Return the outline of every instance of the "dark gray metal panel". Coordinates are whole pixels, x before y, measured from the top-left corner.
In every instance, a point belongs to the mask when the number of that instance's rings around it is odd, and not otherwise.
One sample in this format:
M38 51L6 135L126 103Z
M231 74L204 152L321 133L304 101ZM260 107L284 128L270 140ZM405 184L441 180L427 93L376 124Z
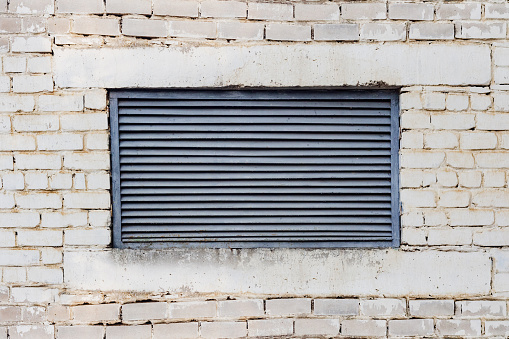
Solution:
M140 248L189 247L378 247L399 245L399 193L398 173L399 125L397 93L389 91L284 90L280 91L247 90L241 91L203 90L174 90L170 91L124 91L111 93L112 162L114 225L114 246Z

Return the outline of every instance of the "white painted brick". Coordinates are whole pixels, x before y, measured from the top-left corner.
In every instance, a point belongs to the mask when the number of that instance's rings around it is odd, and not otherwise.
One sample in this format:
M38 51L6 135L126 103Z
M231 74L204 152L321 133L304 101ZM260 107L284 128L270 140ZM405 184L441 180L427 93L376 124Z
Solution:
M447 152L447 164L452 167L457 168L473 168L474 166L474 158L472 154L471 153L463 152L457 152L451 151L453 152Z
M50 189L70 189L72 186L72 175L69 173L55 173L57 174L52 174L49 178L49 185Z
M500 273L494 275L493 284L493 290L496 292L509 292L509 287L508 289L509 283L509 274L507 273Z
M509 153L505 152L491 152L489 153L480 153L475 155L475 159L478 166L482 168L489 168L487 169L496 168L509 168Z
M23 96L19 95L15 96L7 95L0 95L0 112L14 112L18 111L29 112L33 111L35 103L33 96Z
M84 173L76 173L73 175L74 181L74 188L77 189L85 189L86 187L86 182Z
M463 111L468 109L469 103L469 98L467 95L455 94L449 94L447 97L446 102L446 106L447 110L454 111Z
M202 2L201 1L200 13L201 17L231 18L247 18L247 5L245 2L233 1L225 1L207 0Z
M424 186L423 185L423 178L422 176L423 172L419 170L415 170L405 169L400 171L400 177L401 187L407 188L408 187L416 188Z
M314 299L314 315L359 315L359 300L355 299Z
M424 218L426 227L427 226L443 226L447 224L447 216L445 212L444 211L430 210L426 210L424 213Z
M1 230L0 231L0 247L14 247L15 245L15 234L13 231Z
M483 183L484 187L504 187L505 185L505 172L503 171L485 171L483 175Z
M401 201L405 210L408 208L419 207L436 207L436 194L434 191L426 190L410 190L406 189L401 191Z
M338 21L340 16L339 6L333 3L329 4L300 4L296 3L295 6L295 20L314 21Z
M149 320L166 319L168 316L168 304L165 302L151 302L149 303L140 303L124 304L122 307L122 317L123 321L144 320L151 319Z
M477 301L456 301L456 307L457 311L461 316L470 317L499 317L507 315L507 310L506 301L475 300Z
M83 111L83 95L43 95L39 97L39 109L42 111L52 112L57 111Z
M90 133L85 136L85 145L87 149L92 150L108 150L109 146L109 135L105 133Z
M54 339L54 326L50 325L18 325L16 326L9 326L9 337L12 339L34 338L41 339Z
M509 114L503 113L477 113L477 129L484 130L509 130Z
M102 226L110 226L111 222L111 218L110 211L89 211L89 222L91 226L101 227Z
M409 38L417 40L450 40L454 39L454 25L447 23L415 23L410 25Z
M338 335L340 327L339 319L295 319L295 334L298 335Z
M56 154L39 154L19 154L15 156L16 163L17 169L61 169L61 160L60 155Z
M497 144L497 138L496 134L492 133L476 132L478 133L472 132L465 132L460 134L460 147L464 149L492 149L496 148Z
M167 22L163 20L135 19L124 18L122 21L122 34L129 36L152 37L164 37L168 36L168 31Z
M454 228L441 229L435 228L430 228L428 232L428 245L434 246L439 245L470 245L472 242L472 231L468 228L460 228L456 227Z
M305 26L289 24L277 23L272 23L266 25L266 39L270 40L289 41L307 41L311 40L311 26Z
M481 3L442 3L438 5L436 12L437 19L442 20L464 19L468 19L477 20L481 19Z
M232 300L218 301L218 313L220 317L233 317L237 318L242 317L251 317L262 316L264 313L264 309L263 300L257 299L249 299L245 300Z
M451 190L447 191L443 191L439 193L439 201L438 205L442 207L468 207L470 203L470 192L462 190Z
M152 10L152 4L151 0L106 0L106 12L114 14L151 14Z
M12 57L4 57L3 60L3 68L5 73L22 73L26 71L27 63L26 57L22 57L16 56L15 57L11 56Z
M80 245L84 246L97 245L109 245L111 241L111 233L109 229L69 229L65 231L65 239L64 243L67 245Z
M266 3L259 3L249 2L248 5L248 19L261 20L293 20L293 6L290 4Z
M448 149L457 148L459 145L458 137L455 133L449 132L434 132L432 133L428 133L424 135L424 147L427 148ZM433 123L433 116L432 121Z
M0 252L0 264L3 266L26 266L40 263L39 262L39 251L35 250L14 250L2 249Z
M366 23L361 25L360 34L361 39L365 40L386 41L402 41L406 39L406 24L402 23Z
M430 317L453 316L455 307L453 300L409 300L409 310L411 316L424 317Z
M120 319L120 304L101 304L99 305L81 305L72 307L73 320L79 323L109 322L116 321Z
M13 158L11 155L0 155L0 170L12 170L14 165Z
M72 32L79 34L85 34L89 35L94 34L98 35L115 36L120 35L120 26L119 19L115 18L105 17L107 18L99 17L77 17L73 19Z
M37 135L37 142L39 150L83 150L83 138L80 134L61 133L59 134L53 134ZM64 157L64 166L65 162L66 157Z
M138 325L134 326L110 326L106 327L106 338L111 339L151 339L152 335L151 325Z
M24 135L14 134L9 135L0 135L0 151L33 150L35 149L35 141L33 137Z
M381 317L379 316L388 317L402 317L406 315L406 301L403 299L388 299L360 300L360 311L362 315L373 317Z
M314 24L314 40L321 41L354 41L359 40L359 24Z
M498 66L509 66L509 48L495 48L493 52L493 60L495 65ZM4 63L4 69L5 67L5 61Z
M85 193L64 193L64 208L72 208L95 209L108 209L110 206L110 198L109 193L105 192L89 192Z
M51 247L47 247L45 248L40 248L41 254L41 260L43 265L61 264L63 261L63 255L61 250L56 248Z
M51 63L51 58L49 57L33 57L28 59L27 68L28 68L28 72L33 73L47 73L51 72L52 68Z
M481 207L509 207L509 194L506 190L486 189L474 195L472 202L475 205Z
M494 71L494 80L496 84L509 84L509 67L496 67Z
M449 217L451 226L480 226L489 225L493 224L494 220L494 214L492 210L470 209L457 208L449 210Z
M73 326L57 326L57 339L74 339L78 338L97 339L103 339L105 330L103 326L84 326L77 325Z
M201 337L206 338L236 338L245 337L247 334L247 322L201 322L200 327Z
M458 184L458 177L455 171L448 170L445 170L437 172L437 182L441 185L445 187L456 187Z
M87 212L43 212L42 215L41 227L50 228L59 228L72 226L73 227L86 226L87 222Z
M85 36L87 37L80 36L60 35L56 35L55 38L55 45L79 45L95 47L99 47L103 45L104 41L104 37L92 36Z
M153 325L153 339L164 339L168 337L169 332L173 338L180 339L193 339L199 337L198 330L198 322L187 322L185 323L156 324Z
M196 21L189 22L185 21L169 21L169 36L172 37L202 38L215 38L217 34L217 30L216 23L212 22Z
M264 36L264 31L265 27L263 23L225 22L219 22L217 27L218 33L218 38L229 39L238 39L259 40L263 40Z
M16 195L16 204L19 208L30 209L53 208L62 208L62 198L59 194L53 193L34 193L22 194L20 193Z
M435 92L431 92L429 93L425 93L424 96L424 103L423 107L426 109L431 110L444 110L446 105L446 97L445 93Z
M109 154L105 153L72 153L64 155L64 167L70 169L77 169L82 170L97 169L97 170L110 168L110 161Z
M15 207L14 196L12 193L0 193L0 208L3 209L11 209Z
M387 7L385 3L345 3L341 5L341 15L343 19L354 20L369 20L386 19L387 15Z
M399 102L401 110L412 109L422 109L422 104L421 93L417 92L418 93L412 92L404 92L400 94L400 102Z
M62 231L56 230L45 230L41 231L29 230L19 230L18 233L18 245L23 246L62 246L63 242Z
M434 8L433 4L423 3L389 3L389 18L392 19L418 20L433 20L434 12Z
M63 13L86 14L99 14L104 13L104 0L82 0L78 1L72 0L56 0L57 13Z
M266 300L266 314L276 316L287 315L294 315L311 314L311 299L305 298L292 298L290 299L274 299Z
M505 210L500 210L502 211L496 211L495 214L496 225L501 226L509 226L509 211Z
M401 240L402 244L415 245L426 245L427 243L427 231L424 229L412 227L403 227L401 231Z
M87 188L90 189L110 189L110 175L107 173L92 173L88 175L87 176Z
M470 98L471 108L473 110L479 111L483 111L489 109L492 105L492 100L490 96L488 95L476 94L472 94Z
M424 136L422 132L409 131L405 131L401 133L400 147L403 148L409 148L414 149L418 148L422 149L424 146Z
M40 37L14 37L12 40L11 48L13 52L35 52L44 53L51 52L51 42L50 38L44 37Z
M9 212L5 213L0 213L0 227L34 227L39 224L40 218L39 213L35 212Z
M410 211L412 212L404 213L402 215L402 225L405 226L415 226L413 227L419 226L423 226L424 223L423 214L422 212L414 211Z
M252 337L267 336L276 336L289 335L293 334L293 319L264 319L262 320L248 320L248 336Z
M452 335L475 336L481 336L481 320L450 320L441 319L437 321L437 331L439 335Z
M424 336L433 335L434 331L433 319L409 319L407 320L390 320L388 323L388 334L394 336Z
M155 15L166 15L178 17L198 17L198 10L199 4L197 1L187 0L176 0L172 1L162 0L153 0L153 11Z
M47 284L63 284L63 272L61 268L34 267L29 267L27 270L28 281L36 283Z
M445 152L416 151L410 152L406 152L400 155L401 163L401 168L436 168L440 166L444 162L445 158Z
M489 320L485 321L485 334L488 335L498 335L503 336L509 333L509 320Z
M194 302L180 302L170 303L169 306L170 318L184 319L189 318L197 319L200 318L208 318L215 317L217 312L217 303L214 301L198 301Z
M23 302L36 303L50 303L54 301L59 292L59 289L54 289L42 287L13 287L11 290L11 295L14 302L18 302L23 303Z
M495 110L505 112L509 112L509 93L495 93L494 95L493 93L494 102L494 106Z
M486 3L485 6L485 17L488 19L509 19L509 4L505 3Z
M94 89L96 90L91 90L86 92L84 96L84 102L85 108L97 110L102 110L106 108L107 95L107 91L103 89Z
M48 185L48 177L46 173L36 172L28 172L26 173L25 174L25 184L27 189L47 189Z
M53 91L53 81L52 76L48 75L39 75L35 76L29 75L14 75L13 78L13 92L22 93L31 93L47 91Z
M0 116L0 133L5 132L11 132L11 121L9 116Z
M45 33L46 31L47 20L46 18L36 17L24 17L22 20L22 24L21 28L22 32L27 33L34 33L32 34L41 33Z
M3 282L12 283L23 283L27 281L27 269L24 267L7 267L3 268Z
M341 323L342 328L341 332L342 335L351 336L364 336L368 337L377 336L386 336L386 320L357 320L353 319L351 320L343 320Z
M466 39L502 39L506 37L507 27L506 23L498 23L476 22L462 22L456 30L456 37Z
M59 129L59 117L55 115L45 115L40 114L36 115L15 115L13 118L12 124L15 131L55 131Z
M18 172L16 173L8 173L3 175L2 178L3 184L3 188L6 190L23 190L24 188L24 177L22 173Z
M54 1L50 0L11 0L9 3L9 12L20 14L54 14Z
M100 130L104 130L108 129L108 119L107 114L103 113L89 113L87 114L78 114L62 115L60 121L62 130L69 131L79 131Z

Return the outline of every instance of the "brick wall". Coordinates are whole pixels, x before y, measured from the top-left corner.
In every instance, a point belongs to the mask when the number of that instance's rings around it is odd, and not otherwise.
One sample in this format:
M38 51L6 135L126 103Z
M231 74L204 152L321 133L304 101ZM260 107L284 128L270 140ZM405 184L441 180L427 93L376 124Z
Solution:
M0 0L0 339L150 338L319 337L430 337L463 336L500 338L509 335L509 46L508 35L509 2L501 0L449 2L439 1L274 1L270 2L165 0ZM128 251L111 249L109 132L106 88L222 87L233 86L293 87L389 86L401 88L401 154L402 248L375 250L290 250Z

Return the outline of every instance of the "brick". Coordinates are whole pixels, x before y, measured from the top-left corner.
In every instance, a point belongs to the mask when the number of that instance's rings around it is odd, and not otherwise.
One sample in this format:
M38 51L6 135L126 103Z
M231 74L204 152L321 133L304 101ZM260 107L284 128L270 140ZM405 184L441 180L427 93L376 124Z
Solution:
M474 22L464 22L459 25L456 31L456 37L466 39L502 39L506 37L507 27L506 23L496 23Z
M11 48L12 52L30 52L47 53L51 52L51 42L50 38L42 37L14 37L12 41Z
M294 11L295 11L295 20L312 21L338 21L340 16L339 6L336 4L300 4L296 3Z
M424 134L424 148L450 149L457 148L459 144L458 138L456 134L451 132L435 132L431 133Z
M10 17L6 17L4 16L0 22L0 33L11 33L9 34L16 33L21 33L22 31L21 24L22 22L20 18Z
M10 0L9 5L9 12L19 14L54 14L54 1L50 0Z
M3 175L3 188L6 190L20 190L24 189L24 178L23 174L18 172L19 173L8 173Z
M498 317L507 315L507 307L505 301L474 300L476 301L456 301L456 307L458 311L461 316L470 317Z
M417 40L450 40L454 39L454 25L445 23L416 23L410 25L409 38Z
M354 41L359 40L360 33L358 24L314 24L314 40L321 41Z
M494 64L497 66L509 66L509 48L495 48L493 52L493 56ZM4 69L5 67L5 60L4 62Z
M86 114L78 114L62 115L60 119L61 125L62 130L67 131L79 131L102 130L108 130L108 119L107 114L103 113L88 113Z
M15 245L15 233L11 231L1 230L0 231L0 247L14 247ZM1 288L0 290L0 296L1 294ZM0 299L1 301L1 296Z
M4 249L0 251L0 265L5 266L26 266L40 263L39 262L39 251L33 250L12 250Z
M505 172L503 171L485 171L483 176L484 180L483 185L484 183L484 187L504 187L505 185Z
M447 97L446 102L446 106L447 110L454 111L464 111L468 109L469 103L469 98L467 95L455 94L449 94Z
M420 207L436 207L436 194L434 191L426 190L401 190L401 200L405 211L407 208Z
M505 246L509 245L509 232L505 229L494 229L492 230L485 230L481 232L474 234L473 241L475 245L486 246Z
M9 73L22 73L26 71L26 69L27 61L25 57L4 57L3 60L3 66L4 72Z
M388 8L389 14L389 19L417 20L433 20L434 12L434 8L433 4L419 3L390 3Z
M482 130L509 130L509 114L503 113L477 113L477 129Z
M263 40L264 36L264 25L261 23L250 23L228 22L219 22L217 28L218 34L218 38L229 39L240 39L259 40Z
M388 323L388 331L389 335L400 336L412 336L433 335L434 331L433 319L409 319L407 320L390 320Z
M497 144L497 138L496 134L492 133L487 133L481 132L479 133L465 132L460 134L460 147L464 149L492 149L496 148Z
M189 22L185 21L169 21L169 36L172 37L200 38L215 38L217 34L217 30L216 23L212 22L196 21Z
M108 154L102 153L72 153L70 154L64 155L64 167L70 169L88 170L92 169L96 170L105 169L105 170L110 168L110 159Z
M445 93L435 92L424 93L424 103L423 107L426 109L431 110L445 110L446 104L446 97Z
M57 327L57 339L74 339L78 338L97 339L104 339L104 327L100 326L81 326L61 326Z
M27 272L28 280L31 282L45 284L63 284L63 272L61 268L34 267L28 267Z
M472 202L475 205L481 207L509 207L509 192L505 190L484 190L474 195Z
M508 289L509 283L509 274L507 273L500 273L494 275L493 284L493 290L496 292L509 292L509 287Z
M40 215L36 212L8 212L4 213L0 213L0 227L34 227L39 224L40 220Z
M20 339L30 337L28 338L47 339L54 339L54 325L18 325L14 327L14 326L9 327L9 337L13 339Z
M51 175L49 178L49 185L50 189L70 189L72 186L72 174L68 173L58 173Z
M90 189L110 189L110 175L107 173L92 173L87 176L87 188Z
M0 151L12 151L35 150L35 142L34 137L22 135L12 134L10 135L0 135Z
M111 218L110 212L108 211L89 211L89 222L91 226L101 227L102 226L110 226Z
M494 80L496 84L509 84L509 67L496 67L494 71Z
M439 200L438 205L442 207L468 207L470 203L470 192L463 190L451 190L447 191L442 191L439 195Z
M114 14L151 14L152 10L152 4L151 0L106 0L106 12Z
M96 90L91 90L86 92L84 98L84 102L85 108L97 110L102 110L106 108L107 95L107 91L103 89L94 89Z
M48 194L44 193L31 193L29 194L20 194L16 195L16 204L19 208L30 209L56 208L62 208L62 199L59 194L51 193Z
M164 319L168 317L168 304L165 302L154 302L150 303L142 303L124 304L122 307L122 317L123 321L144 320L149 320Z
M351 320L343 320L341 323L341 329L342 335L353 336L386 336L386 320Z
M61 35L63 36L57 35L55 38L55 45L81 45L86 46L99 47L103 45L104 41L104 37L89 36L85 37L77 36Z
M473 168L474 166L474 158L472 154L471 153L463 152L448 152L447 155L447 164L452 167L459 168Z
M18 111L29 112L33 111L35 103L33 96L22 96L20 95L16 96L4 95L0 94L0 112L14 112Z
M85 175L84 173L76 173L73 175L74 187L76 189L84 189L86 188Z
M439 229L435 228L429 229L428 234L428 245L434 246L441 245L455 245L453 246L462 245L470 245L472 242L472 231L468 228L461 228L456 227L452 228Z
M247 300L232 300L218 301L218 313L220 317L233 317L237 318L242 317L246 317L263 316L264 312L263 300L253 299L249 299Z
M110 208L110 195L106 192L88 192L84 193L64 193L64 207L67 208L98 209L106 209Z
M265 320L248 320L248 336L252 337L263 336L270 336L293 335L293 319L271 319Z
M60 249L50 247L40 248L41 254L41 258L43 266L44 265L57 264L61 264L63 261L63 254Z
M293 19L293 6L289 4L265 3L257 3L250 2L248 5L248 19L261 20L279 20L284 21Z
M343 19L354 20L369 20L386 19L387 15L387 8L385 3L345 3L341 5L341 15Z
M39 97L39 109L46 112L65 111L83 111L83 95L43 95ZM84 116L83 118L84 120L88 117Z
M485 17L488 19L509 19L509 4L505 3L486 3L485 6Z
M509 94L503 93L495 93L494 95L493 93L494 102L494 106L495 110L503 112L509 112Z
M436 11L437 19L442 20L468 19L477 20L481 19L481 3L452 3L454 4L440 3Z
M486 168L490 169L495 168L509 168L509 152L491 152L489 153L480 153L475 155L475 160L479 168Z
M124 18L122 22L122 34L129 36L152 37L164 37L168 36L168 30L166 21L162 20L136 19L130 19Z
M272 23L266 26L266 40L292 41L307 41L311 40L311 26L303 26L290 24L276 23Z
M201 337L208 338L236 338L245 337L247 334L247 322L201 322Z
M360 34L361 39L365 40L384 41L402 41L406 39L406 24L402 23L366 23L361 25Z
M198 10L199 4L197 1L187 0L177 0L173 1L161 0L153 0L153 11L155 15L165 15L179 17L198 17Z
M110 326L106 327L106 339L151 339L152 335L151 332L151 325L138 325L134 326Z
M81 323L102 323L115 322L120 320L120 305L116 304L102 304L100 305L84 305L76 306L72 307L73 321Z
M77 17L73 19L72 32L79 34L93 34L100 35L115 36L120 35L119 25L119 19L115 18L89 17Z
M440 318L437 322L437 331L439 335L454 335L477 336L481 336L481 320L441 320Z
M457 208L449 211L450 225L453 226L482 226L489 225L493 224L494 220L494 214L492 210L469 209Z
M295 335L338 335L340 327L339 319L295 319Z
M85 136L85 145L87 149L92 150L108 150L109 148L109 135L105 133L90 133Z
M458 178L456 172L448 170L444 170L444 171L437 172L437 182L441 185L445 187L456 187L458 184Z
M39 150L83 150L83 136L76 134L59 133L61 134L41 135L37 135L37 142ZM67 155L64 158L64 166L66 166L66 161Z
M17 306L0 306L0 323L20 322L22 319L21 307Z
M314 315L357 315L359 312L359 300L355 299L314 299Z
M247 18L247 4L243 2L233 1L225 1L207 0L202 2L201 3L201 12L200 10L201 17L206 17L229 18Z
M413 109L422 109L422 103L421 94L419 93L408 92L404 92L400 94L400 107L402 110Z
M46 31L47 22L47 18L37 17L24 17L22 20L21 25L22 23L21 29L23 33L45 33Z
M509 226L509 211L505 210L501 211L496 211L495 214L496 225L501 226Z
M100 14L104 13L104 0L82 0L78 1L72 0L56 0L56 8L57 8L56 12L59 13L87 14Z
M57 305L52 305L48 306L47 311L48 321L53 322L60 322L69 321L70 319L70 308L65 306ZM59 333L59 329L57 329L57 338L59 338L58 335L62 335L63 338L67 337L62 333L63 334ZM71 332L66 335L68 336L72 334L72 330L65 330L62 332Z
M191 318L195 319L200 318L208 318L216 316L217 304L215 301L199 301L195 302L184 302L170 303L169 306L170 318Z
M490 96L488 95L476 94L472 94L470 98L471 109L477 111L483 111L489 109L492 105L492 100Z
M2 193L0 193L0 208L3 209L10 209L15 207L14 196L12 193L6 193L8 194Z
M48 75L39 75L35 76L29 75L15 75L12 80L13 86L13 92L20 93L31 93L49 91L53 91L53 81L52 76Z
M0 155L0 170L13 170L14 166L13 157L10 155Z
M400 146L402 148L409 148L413 149L418 148L422 149L424 146L424 137L422 132L407 131L403 131L401 135Z
M198 330L198 322L188 322L186 323L181 323L159 324L153 324L153 339L164 339L168 338L168 334L171 333L171 337L177 339L193 339L199 337Z
M0 76L0 92L5 93L10 92L11 90L11 81L9 77L7 76Z
M417 152L415 151L411 153L405 153L401 154L401 168L436 168L440 166L444 162L445 158L445 153L441 152L428 152L430 151L422 152Z
M27 131L55 131L59 129L59 117L55 115L15 115L12 122L14 130L22 132Z
M405 226L423 226L424 223L423 214L424 213L420 212L413 211L408 213L403 213L402 218L402 225Z
M25 185L27 189L47 189L48 187L48 177L46 173L36 172L28 172L26 173L25 174Z
M387 316L396 317L406 316L406 301L402 299L383 299L363 300L360 301L360 311L362 315L373 317ZM361 323L354 323L357 324Z
M30 230L19 230L18 233L18 245L23 246L62 246L63 240L62 231L58 230L44 230L40 231Z
M266 313L273 316L292 315L311 314L311 299L303 298L292 298L290 299L274 299L266 300Z
M54 302L57 295L58 295L59 291L58 289L47 288L43 287L13 287L11 290L12 301L19 303L32 303L43 304L50 303Z
M485 334L488 335L498 335L502 336L507 334L508 332L509 334L509 320L499 320L501 321L493 320L486 320L485 323Z

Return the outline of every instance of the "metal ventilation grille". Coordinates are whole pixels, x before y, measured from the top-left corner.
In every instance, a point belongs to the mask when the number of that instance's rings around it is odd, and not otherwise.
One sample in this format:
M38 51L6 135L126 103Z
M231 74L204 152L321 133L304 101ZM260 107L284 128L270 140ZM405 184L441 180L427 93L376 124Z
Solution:
M136 92L111 92L110 100L111 110L114 218L114 242L117 247L320 247L391 246L399 245L399 220L397 171L398 127L397 96L392 92L298 91L192 91Z

